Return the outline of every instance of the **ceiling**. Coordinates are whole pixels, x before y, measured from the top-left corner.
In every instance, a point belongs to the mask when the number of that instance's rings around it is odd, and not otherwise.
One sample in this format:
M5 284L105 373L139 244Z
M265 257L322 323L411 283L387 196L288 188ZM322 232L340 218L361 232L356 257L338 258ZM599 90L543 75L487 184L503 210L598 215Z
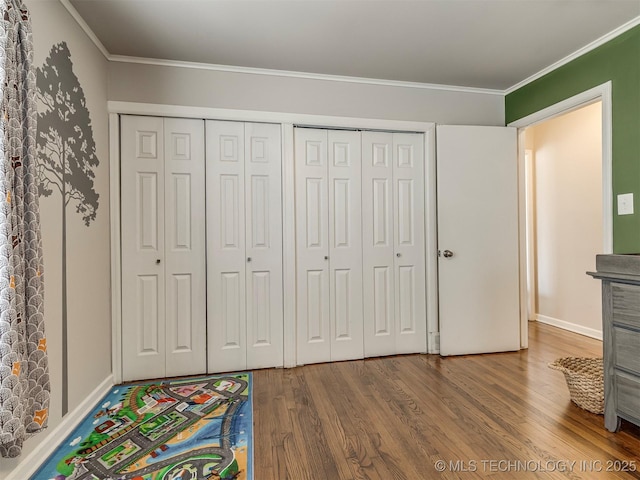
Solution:
M640 0L259 0L68 0L111 55L136 57L366 78L504 90L526 79L640 15Z

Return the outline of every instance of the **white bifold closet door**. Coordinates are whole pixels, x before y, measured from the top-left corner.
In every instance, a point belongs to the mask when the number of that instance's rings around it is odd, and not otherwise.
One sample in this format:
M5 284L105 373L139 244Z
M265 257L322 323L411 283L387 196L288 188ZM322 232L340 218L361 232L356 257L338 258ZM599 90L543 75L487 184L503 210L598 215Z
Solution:
M295 128L295 154L297 273L297 360L298 364L363 358L362 263L361 218L361 148L360 133L356 131L339 131L304 128Z
M362 132L363 270L364 314L364 337L365 353L367 357L393 354L427 352L426 331L426 315L424 175L424 138L422 134L414 134L379 132Z
M281 137L279 125L235 122L206 121L207 166L206 171L207 197L207 281L208 369L209 373L245 369L283 366L282 221L281 163Z
M204 122L200 120L123 116L121 123L122 335L123 381L204 373L206 369L206 353L204 189Z

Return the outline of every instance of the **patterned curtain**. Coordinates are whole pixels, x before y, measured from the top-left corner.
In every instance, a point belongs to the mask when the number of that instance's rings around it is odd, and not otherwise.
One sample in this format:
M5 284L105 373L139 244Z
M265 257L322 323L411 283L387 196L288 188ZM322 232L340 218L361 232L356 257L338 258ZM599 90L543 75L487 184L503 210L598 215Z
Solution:
M48 416L50 386L44 329L42 248L37 184L35 173L36 145L36 90L30 15L21 0L0 0L0 129L0 456L15 457L20 455L23 443L26 438L46 427Z

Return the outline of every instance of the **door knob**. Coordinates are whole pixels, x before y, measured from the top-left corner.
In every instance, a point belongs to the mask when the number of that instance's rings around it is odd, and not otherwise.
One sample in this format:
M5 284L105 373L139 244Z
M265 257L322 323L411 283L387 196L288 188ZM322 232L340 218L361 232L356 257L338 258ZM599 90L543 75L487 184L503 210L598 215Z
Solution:
M400 258L401 257L401 253L396 253L396 257Z
M159 264L161 263L161 259L156 259L156 262L154 263Z
M328 260L330 258L328 256L324 256L324 260Z
M251 257L247 257L247 262L251 262L252 260L252 258Z
M452 251L448 250L444 250L443 255L446 258L450 258L454 255Z

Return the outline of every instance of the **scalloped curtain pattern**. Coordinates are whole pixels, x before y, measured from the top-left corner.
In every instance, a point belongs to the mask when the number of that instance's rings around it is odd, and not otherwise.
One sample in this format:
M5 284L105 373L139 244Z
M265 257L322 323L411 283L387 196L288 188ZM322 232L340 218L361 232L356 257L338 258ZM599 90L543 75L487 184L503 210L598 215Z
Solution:
M32 34L29 14L21 0L0 0L0 169L0 456L15 457L20 455L24 440L47 426L50 396L50 385L44 328L42 247L37 182L35 174L36 146L36 79L33 64Z

